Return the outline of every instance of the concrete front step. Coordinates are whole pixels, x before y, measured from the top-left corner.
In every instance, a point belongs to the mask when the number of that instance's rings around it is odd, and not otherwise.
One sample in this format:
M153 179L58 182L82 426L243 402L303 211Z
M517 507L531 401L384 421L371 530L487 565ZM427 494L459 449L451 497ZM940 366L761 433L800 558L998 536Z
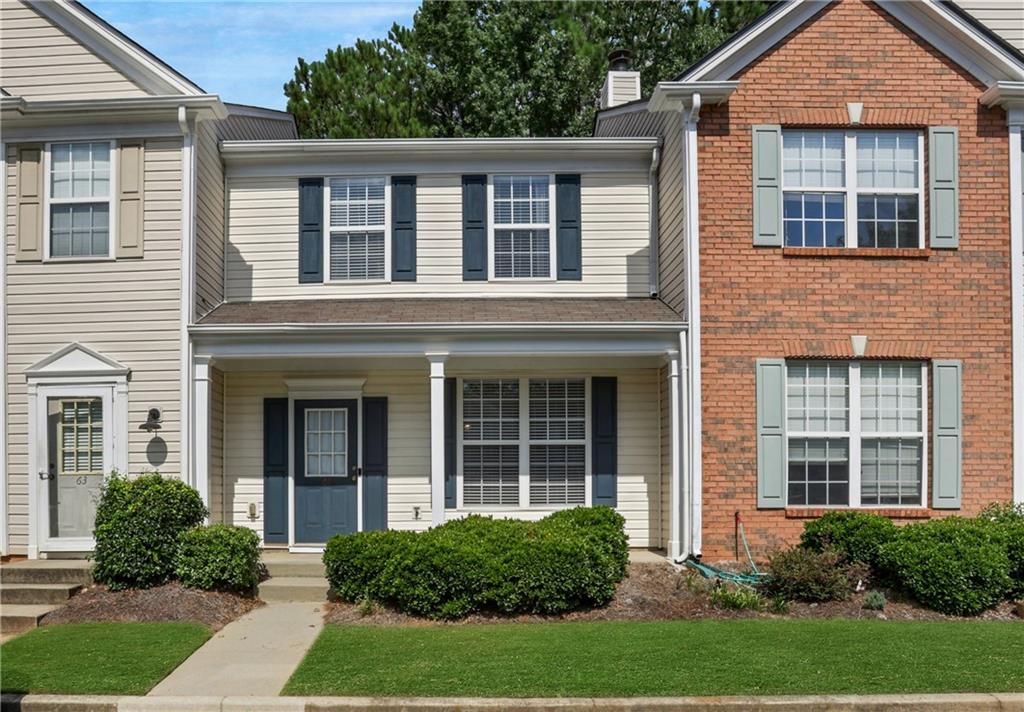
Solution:
M24 560L0 566L0 583L7 584L71 584L86 585L92 582L92 562L85 560Z
M326 602L329 588L326 578L320 578L301 576L272 577L259 585L259 597L266 602Z
M22 632L37 627L40 619L47 613L60 606L52 605L4 604L0 616L0 633L6 634Z
M297 554L265 552L262 558L263 563L270 577L303 577L324 578L326 571L320 554Z
M15 584L4 582L0 584L0 604L6 605L15 604L57 604L64 603L81 588L81 584L68 584L64 583L52 584Z

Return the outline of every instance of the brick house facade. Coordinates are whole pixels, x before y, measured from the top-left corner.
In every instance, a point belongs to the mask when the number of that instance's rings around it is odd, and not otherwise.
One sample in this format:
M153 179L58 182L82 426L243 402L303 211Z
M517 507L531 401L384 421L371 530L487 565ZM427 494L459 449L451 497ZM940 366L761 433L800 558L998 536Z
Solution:
M698 313L700 378L702 555L708 560L742 558L735 517L740 513L755 557L796 540L805 522L826 510L810 500L767 507L759 498L757 363L762 358L786 363L792 380L793 363L837 364L844 374L881 364L922 364L918 387L928 393L920 411L927 423L917 439L924 464L916 506L878 503L870 509L902 522L949 514L973 515L986 504L1022 496L1014 490L1014 393L1012 313L1022 306L1013 300L1011 236L1012 194L1008 155L1020 160L1019 125L1015 155L1007 125L1009 104L986 106L978 99L991 86L876 3L846 0L822 5L737 70L712 82L682 79L659 87L644 108L651 113L667 105L664 97L700 90L718 102L682 100L684 144L688 124L695 130L696 195L699 260L699 299L691 286L686 310L691 324ZM767 125L806 142L830 135L838 154L845 140L845 187L861 166L846 168L863 150L857 136L919 136L921 242L910 246L850 247L852 228L863 229L848 211L838 219L837 231L847 224L845 246L792 246L791 236L779 234L778 246L756 245L753 130ZM932 363L959 362L961 407L959 500L953 508L933 509L933 471L944 458L934 453ZM955 127L959 137L959 241L954 249L938 249L931 239L929 127ZM630 108L609 111L598 120L598 135L623 133ZM854 462L850 454L841 471L856 506ZM849 435L829 440L852 448L854 411L847 410ZM847 374L846 406L851 406L861 385ZM867 336L867 350L855 357L851 337ZM784 178L786 226L793 212ZM838 208L843 199L826 187L812 197L833 195ZM687 124L687 112L699 111L699 121ZM858 121L849 103L863 104ZM783 489L795 475L783 469ZM800 438L789 438L789 449L801 447Z

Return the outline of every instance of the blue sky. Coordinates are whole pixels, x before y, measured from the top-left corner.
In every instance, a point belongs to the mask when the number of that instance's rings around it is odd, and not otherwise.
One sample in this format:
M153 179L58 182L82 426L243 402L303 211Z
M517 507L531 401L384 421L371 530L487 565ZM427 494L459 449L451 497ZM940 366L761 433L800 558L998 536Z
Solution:
M407 1L383 2L345 2L328 0L243 2L164 1L83 0L87 7L209 92L218 94L226 101L284 109L286 103L281 87L292 76L297 56L312 60L322 58L328 47L351 44L358 38L384 37L394 21L408 26L419 3Z

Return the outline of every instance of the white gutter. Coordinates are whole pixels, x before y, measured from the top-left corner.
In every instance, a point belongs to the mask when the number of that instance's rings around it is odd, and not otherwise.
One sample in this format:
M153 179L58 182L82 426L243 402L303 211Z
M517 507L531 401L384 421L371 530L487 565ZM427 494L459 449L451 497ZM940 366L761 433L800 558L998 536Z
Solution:
M661 157L659 147L655 147L652 151L649 173L649 289L650 297L657 297L660 290L660 231L660 199L659 170Z
M192 477L191 424L192 345L189 330L193 317L194 229L195 161L194 134L189 123L186 107L182 105L178 109L178 124L183 136L181 169L182 175L180 293L180 377L179 460L180 476L183 481L193 485Z
M683 326L681 322L526 322L519 323L495 322L470 323L463 322L438 322L434 323L357 323L348 324L324 323L230 324L196 324L188 328L192 336L243 336L325 334L369 334L401 332L435 334L439 332L502 333L515 332L630 333L639 331L658 332L678 332Z
M174 111L184 109L193 112L206 112L213 118L222 119L228 116L226 107L217 95L183 96L150 96L96 99L52 100L27 100L21 97L0 97L0 110L13 111L26 116L42 114L65 114L72 112L79 114L107 114L118 112L113 118L118 120L124 117L124 112L162 110Z

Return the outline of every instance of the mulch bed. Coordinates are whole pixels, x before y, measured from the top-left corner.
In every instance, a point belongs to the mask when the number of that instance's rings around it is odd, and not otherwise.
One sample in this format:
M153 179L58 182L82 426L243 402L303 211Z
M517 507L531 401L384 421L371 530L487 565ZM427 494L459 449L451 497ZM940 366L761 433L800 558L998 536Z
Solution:
M901 600L896 594L886 590L887 603L883 612L862 609L863 594L857 594L848 600L816 604L792 603L786 615L716 608L710 601L709 594L714 584L690 571L681 571L668 564L630 564L628 576L618 585L616 595L608 605L602 608L574 612L559 616L524 615L510 616L476 614L447 624L512 623L533 623L557 621L670 620L677 619L690 620L756 618L839 618L905 620L969 620L935 612L924 608L912 601ZM352 623L376 625L431 625L439 623L402 613L380 606L367 607L336 601L327 604L325 619L327 623ZM1006 602L970 620L1022 620L1014 614L1014 604Z
M47 614L41 621L42 625L99 621L126 621L130 622L181 621L203 623L215 631L250 611L264 604L260 600L232 594L185 588L175 581L158 587L140 590L112 591L101 585L90 586L71 598L67 604Z

